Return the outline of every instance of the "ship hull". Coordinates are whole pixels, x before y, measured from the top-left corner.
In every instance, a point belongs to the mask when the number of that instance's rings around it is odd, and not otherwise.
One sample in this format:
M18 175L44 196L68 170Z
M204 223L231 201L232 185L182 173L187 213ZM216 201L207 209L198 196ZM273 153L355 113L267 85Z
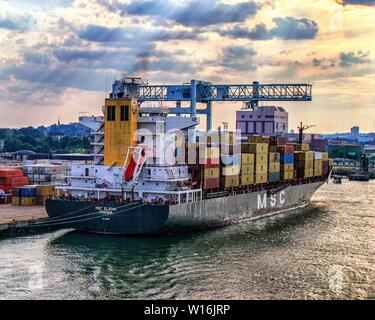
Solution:
M52 224L57 224L63 227L76 229L82 231L104 234L135 235L140 234L149 234L170 231L206 229L219 227L247 220L253 220L262 218L298 208L307 204L315 192L324 182L317 182L287 187L274 193L263 191L240 194L214 198L191 203L174 205L130 204L120 204L116 203L96 204L85 202L62 200L46 200L46 209Z

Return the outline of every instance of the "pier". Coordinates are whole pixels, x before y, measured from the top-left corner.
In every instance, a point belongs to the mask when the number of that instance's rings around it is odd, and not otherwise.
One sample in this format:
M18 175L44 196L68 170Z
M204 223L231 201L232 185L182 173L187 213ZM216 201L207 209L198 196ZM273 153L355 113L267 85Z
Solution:
M49 218L44 207L45 206L29 206L31 207L14 206L10 204L4 204L0 206L0 238L3 237L23 235L51 231L51 227L37 227L33 226L33 223Z

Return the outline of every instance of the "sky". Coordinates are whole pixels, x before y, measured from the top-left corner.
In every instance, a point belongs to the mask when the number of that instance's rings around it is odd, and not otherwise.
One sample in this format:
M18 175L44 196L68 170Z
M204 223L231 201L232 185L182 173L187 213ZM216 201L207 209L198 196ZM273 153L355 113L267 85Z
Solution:
M76 121L80 112L99 114L113 80L123 75L140 76L153 84L181 84L194 79L210 81L216 84L235 83L309 83L313 85L313 102L276 103L270 104L286 107L290 120L290 128L295 129L300 121L316 125L315 132L328 133L347 131L354 125L359 125L363 132L374 131L375 121L375 0L230 0L53 0L0 0L0 127L14 127L48 125L57 122L58 117L65 123ZM241 103L216 103L214 107L214 128L227 120L232 129L235 125L235 111L242 107Z

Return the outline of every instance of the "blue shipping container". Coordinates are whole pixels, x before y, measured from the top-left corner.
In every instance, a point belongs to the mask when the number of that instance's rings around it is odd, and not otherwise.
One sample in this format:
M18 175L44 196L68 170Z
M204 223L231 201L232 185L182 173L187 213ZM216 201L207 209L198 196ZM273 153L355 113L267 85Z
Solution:
M19 188L19 196L22 197L36 197L37 194L35 186L34 188L27 187L23 187L25 188Z
M280 162L283 164L290 164L294 163L294 154L282 154L280 157Z

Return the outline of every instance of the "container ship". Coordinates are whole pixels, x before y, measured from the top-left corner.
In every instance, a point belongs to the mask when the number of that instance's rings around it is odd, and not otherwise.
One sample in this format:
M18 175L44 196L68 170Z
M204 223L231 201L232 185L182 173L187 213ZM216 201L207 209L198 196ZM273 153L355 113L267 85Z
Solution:
M152 234L169 231L205 229L219 227L247 220L254 220L305 206L319 187L327 181L330 173L328 153L310 151L310 144L298 143L289 143L285 137L276 134L267 136L255 135L244 135L240 132L232 132L225 126L216 130L198 131L199 118L194 115L171 115L168 109L161 107L141 107L137 97L139 93L130 88L124 79L115 82L103 108L103 117L97 117L94 123L94 164L71 164L67 185L59 186L59 196L45 201L45 206L51 222L62 226L92 233L126 235Z

